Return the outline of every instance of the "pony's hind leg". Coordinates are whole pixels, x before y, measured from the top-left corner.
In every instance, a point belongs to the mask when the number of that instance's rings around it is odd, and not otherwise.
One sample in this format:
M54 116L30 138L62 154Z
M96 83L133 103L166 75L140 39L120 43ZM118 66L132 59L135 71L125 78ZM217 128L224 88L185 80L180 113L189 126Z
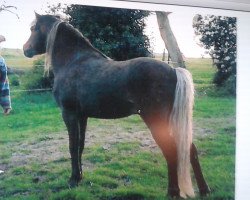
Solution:
M180 196L180 192L178 184L177 169L177 150L174 138L170 135L169 129L167 121L164 117L165 116L157 115L149 116L141 115L142 118L149 128L151 132L154 139L160 148L167 162L168 166L168 195L171 197L178 197Z
M68 130L69 138L69 147L71 158L71 164L72 170L71 177L69 181L69 185L70 187L74 187L78 185L78 183L81 179L81 172L79 158L79 130L78 117L76 113L74 112L63 110L62 114L63 118Z
M210 189L206 182L202 173L201 167L198 159L198 155L196 146L192 143L191 148L190 155L190 159L191 163L194 173L197 183L199 190L201 196L205 196L209 194L210 193Z

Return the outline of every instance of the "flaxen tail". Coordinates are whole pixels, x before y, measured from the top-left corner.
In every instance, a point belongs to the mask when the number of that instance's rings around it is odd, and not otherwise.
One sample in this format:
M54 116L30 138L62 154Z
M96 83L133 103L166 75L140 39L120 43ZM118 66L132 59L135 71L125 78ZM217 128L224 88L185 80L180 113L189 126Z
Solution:
M172 134L175 139L177 147L178 163L178 180L180 191L180 195L185 198L186 196L193 197L195 196L193 188L192 183L190 172L190 149L192 142L192 116L193 112L194 92L194 88L193 83L192 76L186 69L182 68L176 68L177 81L175 93L175 98L170 118L170 122L171 126Z

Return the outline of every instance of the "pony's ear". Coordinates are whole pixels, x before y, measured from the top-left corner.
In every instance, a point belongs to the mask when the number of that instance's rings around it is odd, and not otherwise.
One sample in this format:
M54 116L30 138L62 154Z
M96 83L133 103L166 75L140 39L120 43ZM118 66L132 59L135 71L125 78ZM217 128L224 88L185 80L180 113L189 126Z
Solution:
M36 19L38 20L41 16L40 14L39 16L39 14L35 12Z

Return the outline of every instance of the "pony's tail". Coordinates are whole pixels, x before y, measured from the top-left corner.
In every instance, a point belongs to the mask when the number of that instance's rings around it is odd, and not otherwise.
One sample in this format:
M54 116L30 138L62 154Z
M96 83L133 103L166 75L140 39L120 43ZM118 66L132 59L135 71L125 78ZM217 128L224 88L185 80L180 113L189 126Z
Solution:
M190 173L190 150L192 142L192 116L193 112L194 92L194 87L193 83L192 76L186 69L182 68L176 68L177 82L175 92L175 96L174 100L173 107L170 117L171 133L175 139L177 150L178 162L177 166L178 166L177 172L178 176L178 182L180 190L180 195L184 198L188 197L193 197L195 196Z

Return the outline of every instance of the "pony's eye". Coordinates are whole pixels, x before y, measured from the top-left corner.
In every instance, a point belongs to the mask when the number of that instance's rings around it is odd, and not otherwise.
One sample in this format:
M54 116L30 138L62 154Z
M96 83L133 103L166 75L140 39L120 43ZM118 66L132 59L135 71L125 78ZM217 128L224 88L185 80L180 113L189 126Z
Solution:
M38 31L39 30L39 26L35 25L31 27L30 30L33 31Z
M34 28L35 31L38 31L39 30L39 26L37 25L35 25Z
M36 26L33 26L29 29L32 31L33 31L37 30Z

